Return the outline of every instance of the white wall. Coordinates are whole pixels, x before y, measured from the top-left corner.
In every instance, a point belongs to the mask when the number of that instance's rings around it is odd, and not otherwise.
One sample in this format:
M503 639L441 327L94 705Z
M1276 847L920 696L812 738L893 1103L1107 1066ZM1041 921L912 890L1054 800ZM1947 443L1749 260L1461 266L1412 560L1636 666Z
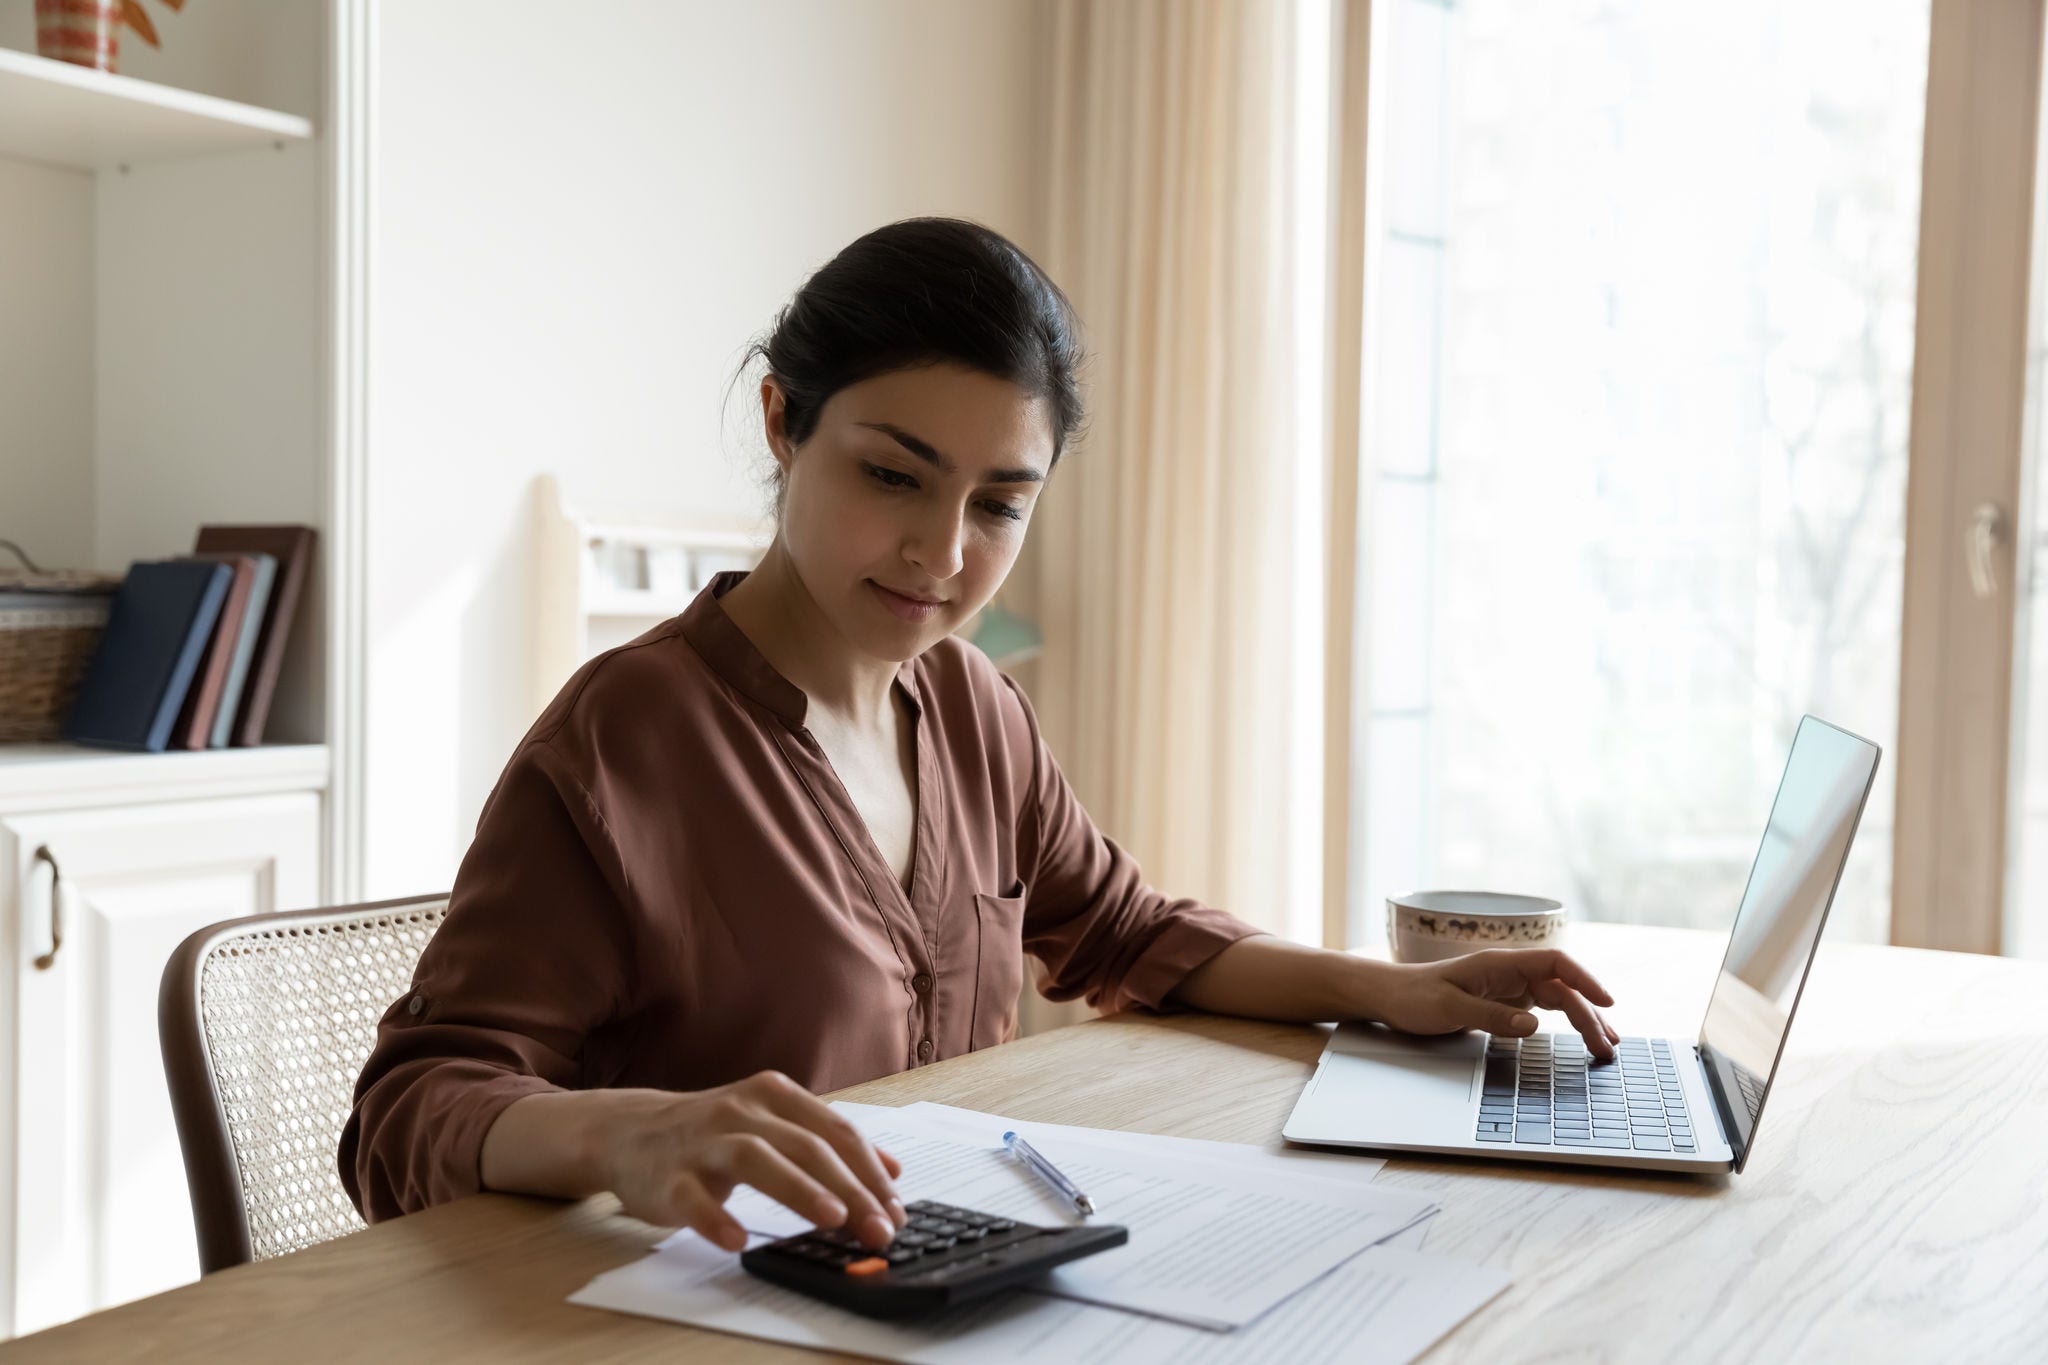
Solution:
M531 718L526 692L533 476L556 471L573 505L625 518L748 517L759 511L753 461L764 458L743 389L721 425L723 390L742 349L809 273L861 231L915 213L977 217L1036 250L1041 236L1042 77L1050 14L1037 0L762 0L747 5L626 0L571 5L407 0L378 10L370 328L368 669L364 894L378 897L447 888L486 794Z

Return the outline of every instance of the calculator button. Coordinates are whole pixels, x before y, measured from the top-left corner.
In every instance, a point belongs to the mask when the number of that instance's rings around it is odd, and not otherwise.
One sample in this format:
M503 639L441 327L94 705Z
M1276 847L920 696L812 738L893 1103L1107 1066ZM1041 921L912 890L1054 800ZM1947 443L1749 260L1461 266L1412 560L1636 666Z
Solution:
M887 1270L889 1262L883 1258L870 1256L847 1264L844 1268L846 1274L857 1276L873 1275Z
M1014 1230L1016 1224L1009 1220L999 1219L990 1223L987 1230L991 1233L1001 1233Z
M884 1258L892 1265L900 1265L916 1259L923 1253L919 1248L910 1247L894 1246L887 1251Z
M928 1245L933 1241L933 1237L928 1233L912 1230L899 1233L894 1240L894 1245L916 1248L921 1248Z
M957 1235L959 1241L974 1241L982 1239L989 1235L988 1229L983 1226L976 1225L967 1227Z
M949 1236L936 1237L931 1241L928 1251L934 1253L950 1249L957 1245L957 1239Z

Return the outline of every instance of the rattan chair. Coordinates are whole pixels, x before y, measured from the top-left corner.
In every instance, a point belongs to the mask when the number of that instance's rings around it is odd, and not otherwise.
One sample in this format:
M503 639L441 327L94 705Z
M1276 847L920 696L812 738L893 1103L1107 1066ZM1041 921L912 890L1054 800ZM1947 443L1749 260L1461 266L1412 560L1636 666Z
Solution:
M336 1153L354 1088L385 1009L409 988L417 959L447 912L444 895L336 908L258 915L212 925L189 936L167 962L159 998L160 1041L193 1209L202 1274L282 1254L365 1226L338 1181Z

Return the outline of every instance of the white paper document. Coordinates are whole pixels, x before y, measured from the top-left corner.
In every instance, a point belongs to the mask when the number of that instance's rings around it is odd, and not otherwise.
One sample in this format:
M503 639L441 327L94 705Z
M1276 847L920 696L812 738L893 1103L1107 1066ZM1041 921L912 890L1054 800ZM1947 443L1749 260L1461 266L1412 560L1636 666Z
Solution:
M1007 1119L974 1110L920 1100L902 1108L901 1112L954 1120L962 1124L1013 1128L1035 1144L1071 1135L1137 1152L1165 1151L1226 1161L1236 1169L1255 1168L1369 1182L1385 1167L1385 1160L1350 1149L1291 1147L1280 1143L1264 1146ZM843 1107L862 1116L856 1121L867 1122L870 1111L889 1112L886 1107L847 1104Z
M1036 1286L1048 1293L1221 1330L1246 1324L1359 1252L1426 1218L1436 1207L1429 1196L1316 1173L1282 1170L1157 1143L1136 1147L1096 1141L1088 1130L1071 1129L1045 1138L1042 1153L1098 1203L1098 1221L1128 1226L1129 1244L1056 1268ZM1000 1144L1005 1121L980 1122L904 1109L835 1105L905 1167L897 1186L904 1196L965 1206L1040 1225L1074 1224L1079 1217ZM783 1237L811 1225L752 1189L741 1189L727 1207L749 1231Z
M875 1322L744 1273L735 1256L687 1234L640 1261L600 1276L570 1298L572 1302L778 1342L934 1365L1010 1361L1056 1365L1173 1365L1227 1362L1251 1365L1404 1365L1505 1288L1507 1273L1385 1245L1358 1254L1249 1325L1225 1334L1088 1304L1029 1294L1000 1295L912 1323Z
M1363 1156L1353 1149L1294 1147L1278 1144L1261 1147L1227 1142L1007 1119L979 1111L927 1101L916 1101L899 1112L923 1114L981 1128L1013 1128L1034 1144L1056 1143L1066 1136L1078 1136L1141 1153L1163 1150L1226 1162L1232 1170L1257 1169L1370 1183L1386 1165L1385 1159ZM1421 1250L1430 1225L1426 1219L1376 1244ZM866 1124L868 1111L889 1112L886 1107L846 1104L841 1106Z

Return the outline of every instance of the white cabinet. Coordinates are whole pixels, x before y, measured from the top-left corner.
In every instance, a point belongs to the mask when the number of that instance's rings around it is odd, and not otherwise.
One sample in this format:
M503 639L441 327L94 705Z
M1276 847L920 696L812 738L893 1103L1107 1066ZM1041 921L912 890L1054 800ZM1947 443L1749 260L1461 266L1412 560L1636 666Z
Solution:
M0 1096L0 1332L23 1333L198 1278L192 1221L158 1046L156 1006L163 964L182 937L208 923L262 911L311 907L322 902L322 806L328 756L320 745L139 757L53 748L45 764L0 760L0 921L6 927L0 1052L7 1060Z

